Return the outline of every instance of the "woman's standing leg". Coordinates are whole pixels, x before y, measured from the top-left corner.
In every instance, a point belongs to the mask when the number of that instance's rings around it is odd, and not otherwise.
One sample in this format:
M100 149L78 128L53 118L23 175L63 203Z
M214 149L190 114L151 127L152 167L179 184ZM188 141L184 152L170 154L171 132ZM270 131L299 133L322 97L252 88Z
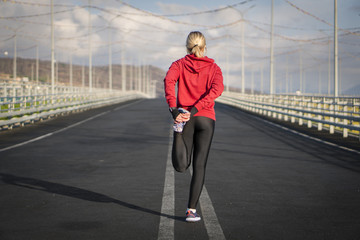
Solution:
M197 204L203 187L205 176L205 172L208 156L210 149L215 127L215 121L209 118L203 117L195 117L194 130L195 128L194 135L193 164L193 174L190 187L190 193L188 205L188 208L196 209Z

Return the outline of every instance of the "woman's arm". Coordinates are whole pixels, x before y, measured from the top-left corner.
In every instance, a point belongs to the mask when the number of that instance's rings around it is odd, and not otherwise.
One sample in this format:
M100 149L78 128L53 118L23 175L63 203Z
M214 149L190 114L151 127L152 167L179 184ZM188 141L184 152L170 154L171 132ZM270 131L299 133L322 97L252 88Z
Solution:
M179 78L179 66L177 62L174 62L170 67L164 79L164 83L165 97L167 102L169 106L169 108L173 108L177 107L177 103L176 94L175 90L176 84Z
M207 94L202 98L194 105L198 111L199 111L211 105L215 100L215 99L221 95L224 89L223 80L223 78L221 70L218 66L216 66L215 75L214 73L214 78L210 86L210 88Z

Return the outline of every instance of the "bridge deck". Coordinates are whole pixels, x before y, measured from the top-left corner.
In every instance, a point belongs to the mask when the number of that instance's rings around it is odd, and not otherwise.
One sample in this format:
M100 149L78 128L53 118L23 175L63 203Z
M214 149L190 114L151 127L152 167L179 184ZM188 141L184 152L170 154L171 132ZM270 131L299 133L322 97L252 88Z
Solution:
M223 236L228 239L357 239L360 233L360 155L350 152L303 137L233 108L220 104L216 106L217 117L216 130L208 163L205 187L208 196L202 197L200 213L210 218L195 224L185 223L183 219L188 195L190 172L184 174L174 173L174 194L173 215L161 214L165 178L170 176L166 170L168 157L170 130L170 117L163 99L136 101L87 111L0 133L0 239L158 239L160 218L166 218L170 224L166 231L172 239L209 239ZM215 214L208 214L213 207ZM215 233L214 229L222 230Z

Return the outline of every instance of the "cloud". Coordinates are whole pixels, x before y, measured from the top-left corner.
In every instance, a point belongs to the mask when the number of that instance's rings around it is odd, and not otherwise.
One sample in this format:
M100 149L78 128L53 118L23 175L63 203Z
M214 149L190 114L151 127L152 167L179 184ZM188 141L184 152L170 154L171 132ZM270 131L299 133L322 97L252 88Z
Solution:
M126 6L115 1L111 4L93 0L95 8L91 8L93 63L99 65L107 65L109 45L111 41L113 64L120 64L125 55L125 63L140 62L154 65L166 70L172 62L186 55L185 41L189 31L201 30L207 38L208 56L214 58L225 72L229 72L229 83L239 86L241 75L241 22L227 27L214 27L238 21L241 17L239 11L245 13L245 79L251 79L251 69L255 69L257 86L262 65L265 87L269 77L270 49L270 7L269 2L258 1L217 12L167 17L162 15L203 12L204 8L199 8L195 5L156 3L159 9L158 16ZM299 71L300 48L303 53L303 67L307 69L309 78L315 76L320 66L326 72L328 64L328 38L332 41L332 27L316 19L312 15L331 23L333 19L333 9L328 0L311 1L289 0L311 15L301 12L284 1L276 1L274 13L275 32L274 43L275 64L277 81L282 82L288 68L295 80ZM59 61L68 61L69 55L73 55L73 62L80 64L87 63L89 45L88 44L89 9L84 7L55 7L55 24L56 50ZM36 44L40 44L40 58L49 60L51 47L50 34L50 15L43 16L1 20L0 49L14 49L12 40L2 41L14 35L14 29L23 26L18 32L18 50L25 49ZM354 84L360 72L357 68L360 48L358 44L359 36L347 36L339 31L339 55L342 59L343 68L342 76L354 80L346 81L348 85ZM344 28L358 27L360 6L356 0L350 0L339 5L339 25ZM49 13L49 7L32 6L5 2L0 9L1 16L24 16ZM34 50L19 51L19 57L34 57ZM73 1L68 0L61 4L73 4ZM83 6L87 5L89 1L83 1ZM227 5L226 0L223 5Z
M159 2L156 3L159 8L161 13L164 14L168 15L175 14L180 14L184 13L195 12L199 10L196 7L192 6L177 4L171 4Z

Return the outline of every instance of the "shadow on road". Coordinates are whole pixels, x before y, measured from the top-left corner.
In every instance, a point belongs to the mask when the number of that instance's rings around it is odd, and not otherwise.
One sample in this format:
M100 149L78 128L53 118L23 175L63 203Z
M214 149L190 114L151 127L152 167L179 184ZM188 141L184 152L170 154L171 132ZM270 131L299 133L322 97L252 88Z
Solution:
M183 217L169 215L139 206L129 203L112 198L103 194L98 193L83 189L79 188L56 183L54 183L37 179L24 177L20 177L8 174L0 173L0 177L1 181L7 184L13 185L30 189L42 191L61 195L79 199L88 201L104 203L113 203L132 209L159 216L161 216L179 221L184 221Z

